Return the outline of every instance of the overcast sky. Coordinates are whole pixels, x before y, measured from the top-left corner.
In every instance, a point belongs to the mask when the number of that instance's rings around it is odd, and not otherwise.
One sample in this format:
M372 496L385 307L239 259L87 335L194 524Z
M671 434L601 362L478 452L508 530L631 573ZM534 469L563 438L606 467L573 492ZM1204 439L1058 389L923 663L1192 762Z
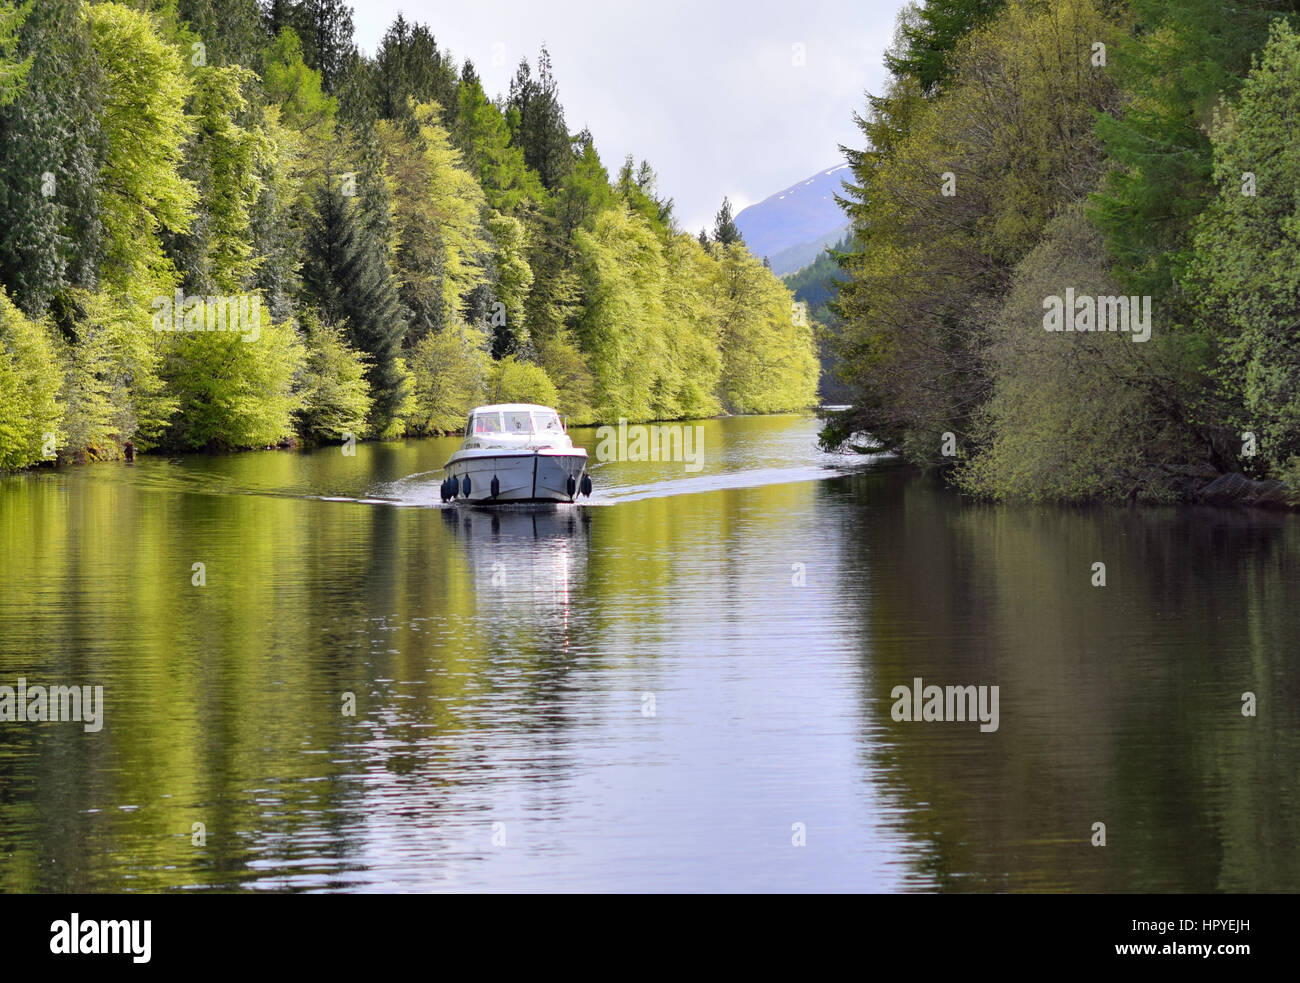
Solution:
M421 0L353 0L357 44L372 55L384 31L400 10L408 20L425 23L459 63L470 57L490 97L505 93L521 56L533 61L542 42L549 48L570 131L590 127L603 161L613 174L627 153L649 160L660 176L660 192L676 199L678 220L690 232L710 224L724 193L740 209L841 160L837 145L861 143L851 113L864 107L864 91L880 92L884 75L881 55L892 38L899 0L655 0L636 4L618 0L460 0L453 4ZM803 65L797 64L797 45L802 45Z

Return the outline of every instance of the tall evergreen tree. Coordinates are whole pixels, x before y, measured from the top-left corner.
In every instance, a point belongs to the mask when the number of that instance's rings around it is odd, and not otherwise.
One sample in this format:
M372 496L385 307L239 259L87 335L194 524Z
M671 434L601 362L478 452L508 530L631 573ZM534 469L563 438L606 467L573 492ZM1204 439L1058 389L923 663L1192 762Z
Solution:
M714 242L724 247L739 244L743 245L743 239L733 219L732 208L729 198L724 196L722 204L715 217L715 223L713 237Z
M266 10L265 19L269 33L274 37L285 27L291 27L301 40L306 64L320 73L324 90L335 95L356 54L352 9L342 0L299 0L295 2L273 0Z
M261 10L256 0L178 0L177 12L203 44L206 63L213 66L238 65L255 69L260 68L261 53L266 39Z
M31 9L29 5L7 5L5 9L0 10L0 106L8 103L14 98L23 82L30 66L30 58L15 57L12 52L20 30Z
M975 28L991 19L1005 5L1005 0L924 0L917 9L914 17L904 18L900 24L899 43L895 51L886 54L886 65L895 77L911 76L916 79L925 93L931 94L947 79L952 69L950 56L961 40Z
M508 105L517 115L517 126L513 135L515 143L523 149L525 162L538 173L545 187L552 190L560 185L573 163L570 140L558 94L558 87L553 75L549 53L544 46L539 54L537 74L534 78L527 61L523 60L511 85Z
M620 171L616 185L618 194L629 209L645 218L652 226L665 232L671 231L673 222L672 213L674 203L672 199L661 199L656 192L657 176L648 161L643 160L638 167L634 167L632 154L628 154Z
M512 143L509 124L500 109L487 98L471 63L466 61L458 89L459 109L452 132L465 165L481 184L489 205L502 212L511 213L544 204L546 193L536 173L527 166L521 148Z
M426 25L411 24L399 13L381 41L371 67L376 92L375 103L377 112L382 118L407 121L413 127L409 114L410 104L436 102L441 107L442 121L445 126L453 125L459 106L456 68L449 52L439 50L435 37Z
M0 277L17 305L31 315L44 314L57 294L67 286L92 287L101 233L95 182L97 178L102 84L99 69L91 53L87 26L76 0L46 0L34 7L17 40L29 66L27 83L11 104L0 107L0 246Z
M1131 6L1138 28L1115 55L1116 74L1131 95L1123 115L1100 117L1097 130L1114 165L1096 202L1094 220L1104 232L1122 284L1136 293L1181 302L1173 287L1191 259L1192 221L1205 207L1214 190L1211 185L1212 154L1207 130L1216 104L1234 95L1266 40L1270 21L1279 14L1295 12L1294 0L1133 0Z
M328 323L345 325L350 345L371 357L366 376L375 401L371 425L381 434L391 430L403 409L409 385L399 357L406 326L393 277L387 261L386 248L367 233L362 212L354 197L346 196L344 183L335 177L320 184L315 195L316 209L307 233L303 272L304 287Z

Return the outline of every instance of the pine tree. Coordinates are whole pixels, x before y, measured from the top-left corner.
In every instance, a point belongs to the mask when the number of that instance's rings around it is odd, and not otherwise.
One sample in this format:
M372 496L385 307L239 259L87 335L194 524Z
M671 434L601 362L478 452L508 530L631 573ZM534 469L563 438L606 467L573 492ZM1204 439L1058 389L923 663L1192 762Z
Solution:
M214 66L238 65L255 69L260 67L260 56L265 43L265 35L262 17L257 0L179 0L177 10L179 17L187 23L204 47L204 55L207 65Z
M29 53L28 81L12 104L0 107L0 247L0 277L17 306L32 316L42 316L58 293L69 286L93 285L101 230L95 185L98 169L96 155L100 132L101 76L90 50L88 30L76 0L47 0L33 9L20 34L21 50Z
M631 211L641 215L654 227L664 232L671 232L673 199L660 199L656 193L657 176L647 161L643 160L635 170L632 155L628 154L620 171L616 186L619 196Z
M510 127L501 110L487 99L471 63L466 61L458 89L459 107L453 133L466 167L479 181L490 206L504 213L514 213L544 204L547 195L536 173L527 166L521 148L512 143Z
M600 159L589 131L584 130L573 139L572 164L554 198L554 214L559 220L559 230L565 241L579 227L589 227L599 213L616 206L617 200L609 181L608 173Z
M20 7L7 5L6 9L0 10L0 105L4 105L13 100L22 86L31 63L30 57L22 58L13 57L10 52L31 9L29 3Z
M350 345L371 357L367 378L374 401L372 424L381 435L393 428L403 410L409 385L400 358L400 347L407 327L385 251L387 247L367 234L361 210L354 199L344 194L344 183L335 178L319 185L315 195L316 209L308 230L303 275L304 288L328 324L345 325Z
M320 73L324 91L334 95L340 87L344 76L357 53L353 37L354 28L351 9L344 0L300 0L295 3L273 2L267 12L267 23L272 35L277 35L283 27L291 27L301 39L307 65Z
M901 20L900 28L901 51L886 54L886 66L895 77L908 76L916 78L924 92L933 93L951 74L951 55L959 42L975 28L991 19L1005 4L1005 0L925 0L916 10L914 16Z
M1099 117L1098 130L1113 166L1109 168L1093 214L1116 261L1121 284L1137 294L1149 294L1177 305L1183 299L1173 287L1189 260L1193 220L1203 210L1211 194L1211 149L1206 125L1213 105L1234 95L1267 37L1270 22L1278 12L1275 0L1135 0L1131 5L1141 25L1160 25L1158 30L1144 30L1124 43L1115 57L1116 71L1131 97L1123 114Z
M742 237L732 217L732 206L728 197L724 197L721 207L716 215L713 236L713 242L725 247L735 244L744 245Z
M570 140L547 49L543 47L539 56L537 78L533 78L528 62L523 60L511 85L508 105L517 114L518 124L513 136L515 144L522 148L526 164L537 172L545 188L554 189L560 185L573 163Z
M441 122L448 127L453 124L459 109L455 66L449 52L439 50L435 37L426 25L411 24L399 13L382 39L371 68L376 90L376 109L381 118L405 121L413 125L409 115L409 104L436 102L441 108Z

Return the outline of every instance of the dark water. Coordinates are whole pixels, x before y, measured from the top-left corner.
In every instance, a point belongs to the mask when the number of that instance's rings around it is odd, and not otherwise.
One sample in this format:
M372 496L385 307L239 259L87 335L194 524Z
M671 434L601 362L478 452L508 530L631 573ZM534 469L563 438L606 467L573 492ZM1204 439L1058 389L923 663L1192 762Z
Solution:
M594 504L565 514L493 516L437 507L440 468L454 439L315 451L144 461L0 478L0 685L103 685L103 730L88 734L79 722L0 722L0 890L769 890L1266 891L1300 889L1300 686L1300 522L1295 517L1192 510L1077 510L976 506L892 466L818 454L814 419L777 417L706 422L704 470L687 474L680 463L600 465ZM967 722L895 722L890 690L919 676L928 684L999 686L998 730ZM1105 562L1107 586L1091 587L1093 562ZM1242 716L1244 692L1256 694L1257 716ZM1091 845L1095 822L1106 823L1106 846Z

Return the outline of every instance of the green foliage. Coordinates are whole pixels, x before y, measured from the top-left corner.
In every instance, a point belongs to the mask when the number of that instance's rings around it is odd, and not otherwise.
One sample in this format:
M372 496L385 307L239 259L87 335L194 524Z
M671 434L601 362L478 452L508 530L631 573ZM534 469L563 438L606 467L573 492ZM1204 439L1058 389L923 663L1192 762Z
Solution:
M181 175L182 152L195 125L184 111L191 87L178 51L161 39L150 17L113 2L86 7L92 48L102 72L101 159L97 185L104 249L98 272L98 290L70 291L71 322L68 329L75 352L68 381L86 386L90 397L72 418L76 430L97 453L113 453L112 446L131 440L143 447L156 439L179 405L158 376L162 353L152 325L153 301L158 296L170 296L176 285L176 272L163 247L163 234L183 233L193 221L197 195L194 185ZM95 380L88 383L80 373L90 372Z
M181 239L176 250L184 257L185 287L198 291L237 291L252 277L259 263L253 251L251 213L262 191L261 169L268 166L275 147L265 131L247 118L249 107L243 90L257 82L253 72L237 67L201 67L195 71L190 111L194 124L185 164L199 193L198 209L202 217Z
M282 121L291 128L308 133L319 139L327 138L338 110L337 100L323 93L319 72L315 71L304 62L300 39L291 29L285 28L276 36L266 54L263 81L266 97L269 102L280 107Z
M803 305L805 316L812 322L818 342L818 356L821 369L819 391L824 402L845 403L853 399L852 390L838 378L839 364L834 350L844 325L832 309L843 275L837 259L853 249L851 237L846 237L819 255L811 264L782 278L797 304Z
M724 406L734 413L763 413L806 408L815 404L819 369L814 350L811 323L799 316L791 292L761 263L739 245L722 248L719 261L721 330L723 359L721 389Z
M338 440L350 433L359 437L365 434L371 407L368 384L365 378L365 361L362 354L349 346L341 330L321 323L314 313L308 312L303 317L306 357L300 369L296 385L301 401L296 411L297 432L312 440Z
M64 409L58 398L61 379L55 360L55 350L47 325L29 319L13 304L4 291L0 289L0 470L23 468L45 458L46 442L62 444L63 435L61 428Z
M1105 252L1100 233L1085 219L1082 204L1078 202L1047 226L1042 241L1018 264L1013 285L990 326L986 355L995 382L993 394L976 418L972 456L959 455L958 481L967 491L990 498L1079 501L1101 498L1158 501L1169 497L1178 462L1190 460L1196 449L1161 413L1152 382L1170 374L1161 340L1134 344L1128 335L1113 333L1054 333L1043 330L1043 297L1059 293L1063 282L1090 296L1114 296L1122 292L1105 271Z
M34 429L53 427L62 460L114 457L126 446L218 450L337 439L348 433L381 437L458 429L468 408L488 396L553 403L580 423L603 417L677 418L737 409L792 408L810 403L811 337L790 327L789 293L740 246L707 248L674 230L673 202L659 193L653 168L628 158L612 184L590 133L569 134L547 51L519 68L507 100L491 103L468 61L459 69L427 28L397 17L373 59L360 56L353 42L351 11L341 0L166 0L139 4L42 0L0 12L0 282L5 291L0 426L6 467L34 464ZM255 321L218 331L240 305Z
M716 216L712 238L713 242L723 247L727 247L735 244L743 244L743 239L733 219L732 208L729 198L724 197L722 204Z
M895 77L913 77L925 92L931 93L951 75L953 54L958 45L971 31L987 22L1004 4L1005 0L928 0L920 6L911 5L900 21L897 53L886 54L886 66Z
M557 389L556 408L568 414L575 424L593 423L596 418L592 403L595 381L585 358L576 340L568 330L563 330L536 343L537 364L545 371Z
M116 3L100 3L87 8L93 48L104 73L102 121L104 155L99 174L100 208L104 230L104 254L99 277L108 289L133 289L142 282L160 287L148 293L168 293L175 270L162 252L160 232L182 232L190 225L197 196L194 186L180 175L181 151L194 126L184 109L191 89L179 53L158 36L148 16Z
M426 25L408 23L400 12L383 37L370 69L376 91L375 103L378 114L384 119L411 122L411 108L421 104L436 104L440 109L440 122L448 126L458 113L457 73L449 53L439 50L436 40Z
M14 100L24 82L31 65L32 55L20 59L13 57L12 50L17 36L31 10L31 0L21 5L9 6L0 10L0 107Z
M448 433L462 428L469 410L482 402L490 367L486 336L464 323L455 323L442 331L428 333L415 345L410 358L410 367L414 380L414 426L417 431L427 433Z
M733 412L773 412L813 406L818 372L809 324L797 322L791 295L763 264L740 245L718 248L720 259L712 257L689 236L675 236L666 246L644 219L623 209L600 212L591 231L579 228L574 237L581 260L584 303L576 333L594 376L593 403L597 419L665 419L708 414L723 408Z
M673 221L672 214L674 204L672 199L661 199L656 192L657 175L645 159L635 170L630 153L625 159L616 183L616 192L627 208L644 219L660 233L672 232Z
M530 205L535 207L546 200L546 193L536 172L526 165L522 149L512 144L510 130L505 117L497 106L488 100L477 77L473 75L472 67L467 61L458 92L459 110L455 126L456 144L464 156L465 167L476 177L490 206L504 213L513 214Z
M498 361L494 362L488 375L486 400L491 403L533 403L554 407L559 401L559 394L556 387L542 368L534 364L517 361L514 356L508 356Z
M1295 317L1300 291L1300 150L1293 131L1300 108L1300 35L1279 19L1257 66L1244 83L1237 103L1220 114L1213 131L1214 183L1219 191L1196 223L1195 258L1188 282L1197 301L1200 327L1220 338L1221 364L1216 378L1221 392L1235 396L1225 414L1226 442L1240 467L1277 477L1300 450L1300 328ZM1241 456L1241 433L1254 433L1258 451L1254 459ZM1247 174L1253 187L1247 195Z
M409 390L408 378L400 363L400 345L407 329L387 255L387 244L378 240L363 226L361 210L354 198L345 194L343 181L326 179L316 190L314 215L308 231L303 276L304 282L328 323L345 325L349 343L369 357L367 376L374 402L371 429L380 434L392 432L401 425L401 410Z
M590 229L597 216L616 207L616 196L610 185L608 172L601 161L590 133L584 131L575 138L573 160L556 195L553 214L559 226L558 233L567 238L580 228Z
M352 8L343 0L273 0L267 13L267 25L273 35L278 34L285 28L291 28L301 40L305 63L320 75L324 91L333 94L343 83L357 52L353 39Z
M535 78L527 61L523 59L511 84L508 104L514 115L513 143L522 149L525 163L536 172L544 186L550 190L558 187L572 166L569 136L548 51L543 47L539 55L537 73Z
M969 443L972 420L992 389L982 350L988 318L1004 296L1015 267L1061 204L1080 199L1094 188L1103 170L1101 154L1092 133L1096 113L1114 110L1119 97L1108 75L1089 64L1093 43L1111 38L1116 30L1092 0L1066 0L1049 6L1013 1L994 21L968 35L953 55L953 74L940 93L917 105L912 78L903 78L865 134L888 130L887 151L857 157L852 166L858 186L851 211L857 247L841 260L846 276L834 308L845 324L837 343L855 397L853 411L825 435L831 444L864 430L887 447L908 449L918 463L939 466L952 463L941 454L940 434L950 432Z
M1174 283L1190 262L1192 224L1212 193L1209 129L1216 104L1234 94L1251 65L1251 56L1263 46L1271 18L1293 7L1278 0L1131 0L1135 30L1110 55L1127 97L1124 113L1098 120L1098 130L1111 165L1103 191L1096 197L1094 219L1105 234L1120 282L1132 292L1178 303Z
M177 10L179 16L203 45L207 65L223 66L240 65L252 68L258 68L264 42L264 31L258 0L179 0Z
M718 414L722 410L721 387L724 357L730 354L722 350L720 265L690 235L675 235L664 244L665 272L663 291L666 313L664 359L657 388L659 395L659 414L665 417L706 417ZM773 381L779 381L791 368L783 364L774 374ZM801 405L793 403L780 409L796 408Z
M274 323L260 304L248 303L249 311L256 311L254 324L241 324L241 331L200 330L168 334L163 376L170 391L180 402L165 443L180 449L223 449L272 446L293 437L293 415L302 405L302 395L294 390L294 378L301 370L305 352L291 322Z
M579 227L574 240L581 259L585 305L577 324L578 337L589 358L595 382L595 407L601 420L658 418L655 396L656 373L665 354L662 341L665 317L663 290L666 273L658 240L644 221L621 208L600 212L591 231Z
M487 221L487 230L494 245L493 262L495 295L500 306L493 313L493 355L497 357L518 352L527 346L528 340L525 323L525 303L535 278L526 258L526 231L523 223L514 217L493 212Z
M27 17L18 40L28 66L27 81L10 104L0 106L0 254L0 283L5 283L14 302L30 315L44 315L60 292L72 286L89 286L94 282L101 235L97 191L101 73L91 51L88 25L77 0L43 0Z
M851 251L851 241L846 237L830 249L819 254L815 260L807 266L783 277L783 281L792 292L796 300L807 304L811 315L816 320L825 320L828 315L828 306L836 292L836 284L844 278L834 255Z
M286 27L273 39L263 57L265 105L262 127L275 150L259 162L261 191L251 217L255 253L260 259L254 283L266 298L273 319L280 320L292 315L296 296L302 288L299 274L313 202L310 192L328 170L336 139L337 100L322 93L319 74L305 65L296 33Z
M830 424L822 439L834 445L861 431L921 464L945 466L964 490L992 498L1169 500L1190 495L1210 476L1229 469L1290 478L1300 473L1300 362L1295 357L1297 188L1300 159L1292 150L1300 45L1289 26L1294 4L1268 1L1136 0L1128 5L1010 2L981 28L979 4L930 0L905 12L888 62L896 78L859 121L869 147L849 154L856 181L844 199L856 234L853 249L839 258L845 279L827 312L839 320L837 349L853 389L854 408ZM1072 288L1079 295L1150 301L1152 338L1136 344L1129 334L1044 332L1043 305ZM964 37L954 44L936 42L945 24ZM943 455L944 434L956 439L956 456Z
M70 291L69 351L64 360L69 456L114 457L128 440L143 450L155 444L180 404L167 390L160 374L163 344L152 327L153 301L138 288L130 293Z
M460 154L452 144L447 130L438 122L439 106L431 103L408 107L416 131L413 137L389 123L381 124L380 131L394 185L394 201L397 213L397 271L403 285L403 296L414 313L415 336L447 324L460 313L463 297L486 278L481 263L489 247L482 220L485 203L483 192L471 174L463 168Z

